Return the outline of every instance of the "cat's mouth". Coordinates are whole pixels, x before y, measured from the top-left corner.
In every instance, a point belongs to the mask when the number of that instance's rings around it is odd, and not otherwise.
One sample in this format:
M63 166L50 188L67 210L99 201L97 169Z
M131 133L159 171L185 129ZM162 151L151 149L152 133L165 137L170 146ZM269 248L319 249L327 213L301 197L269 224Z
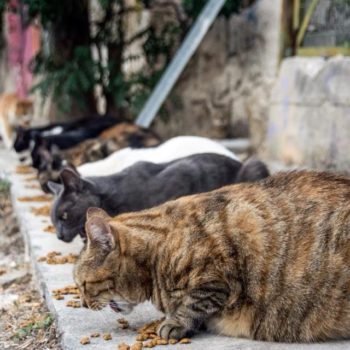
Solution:
M118 305L117 303L112 300L109 303L109 305L113 311L117 312L118 313L122 312L122 310Z
M112 299L109 303L109 305L113 311L114 311L117 313L121 313L125 315L130 313L132 311L133 307L131 304L122 302L123 303L118 303L113 300Z

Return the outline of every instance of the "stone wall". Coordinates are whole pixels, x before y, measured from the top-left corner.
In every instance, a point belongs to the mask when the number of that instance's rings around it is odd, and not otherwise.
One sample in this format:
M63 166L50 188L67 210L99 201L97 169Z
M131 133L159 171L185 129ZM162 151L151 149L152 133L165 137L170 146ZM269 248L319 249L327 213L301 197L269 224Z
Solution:
M274 86L271 96L271 103L266 142L267 147L266 157L271 160L279 162L289 166L303 166L322 170L326 169L350 172L350 140L349 136L350 126L350 59L339 56L331 59L295 57L284 60L277 80Z
M186 68L166 104L169 113L170 119L164 122L158 116L156 120L156 129L163 135L168 137L181 134L192 134L216 137L232 137L247 136L250 132L254 147L259 148L264 138L271 87L277 73L280 54L280 29L282 0L258 0L254 5L246 9L239 15L232 16L229 20L218 18L208 33L194 56Z

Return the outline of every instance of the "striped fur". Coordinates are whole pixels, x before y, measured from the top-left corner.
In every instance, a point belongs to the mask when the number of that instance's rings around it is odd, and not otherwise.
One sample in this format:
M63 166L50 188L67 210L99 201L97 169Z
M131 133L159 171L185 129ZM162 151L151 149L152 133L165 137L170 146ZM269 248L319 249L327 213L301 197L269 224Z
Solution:
M181 198L152 209L110 218L102 210L90 209L86 226L88 244L81 254L75 268L75 279L87 304L101 308L112 300L124 310L149 299L168 316L157 332L163 337L179 338L198 330L203 326L222 334L268 341L295 342L309 342L350 337L350 179L330 174L302 171L287 173L281 173L256 183L232 185L215 191Z

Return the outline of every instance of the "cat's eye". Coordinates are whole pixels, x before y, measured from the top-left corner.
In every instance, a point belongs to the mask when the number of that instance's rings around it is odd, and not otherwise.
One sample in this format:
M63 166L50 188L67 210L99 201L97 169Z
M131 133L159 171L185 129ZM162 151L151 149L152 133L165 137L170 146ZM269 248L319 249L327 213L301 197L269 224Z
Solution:
M64 221L68 219L68 213L66 212L64 212L61 217L61 221L62 220Z

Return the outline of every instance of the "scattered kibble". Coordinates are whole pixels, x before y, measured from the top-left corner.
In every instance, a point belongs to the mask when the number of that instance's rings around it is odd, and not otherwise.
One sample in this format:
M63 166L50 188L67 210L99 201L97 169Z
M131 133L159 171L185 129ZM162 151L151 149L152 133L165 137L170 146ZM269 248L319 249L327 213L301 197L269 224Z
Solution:
M118 350L129 350L130 348L130 346L124 343L122 343L118 345Z
M130 350L142 350L143 346L142 342L138 342L136 343L131 346L130 345Z
M52 293L54 295L60 294L64 295L68 295L70 294L75 295L79 295L80 293L78 288L74 285L68 285L68 286L61 288L53 290Z
M191 343L191 339L187 338L184 338L180 340L179 343L182 344L190 344Z
M64 295L73 295L73 299L77 299L74 297L79 296L80 293L78 289L75 285L70 285L63 288L56 289L52 291L52 297L57 300L62 300L64 299ZM75 300L71 300L66 303L69 303L68 307L72 307L74 308L81 307L80 302L80 301ZM72 303L76 304L76 307L74 304L74 307Z
M38 259L39 262L45 262L48 264L53 265L62 264L73 263L73 264L77 261L78 255L74 254L71 253L65 256L62 256L61 253L57 252L50 252L45 256Z
M81 307L81 303L79 301L73 300L69 300L68 302L67 300L66 306L69 307L75 308L79 308Z
M90 338L88 336L84 336L86 337L81 338L80 342L83 346L84 345L90 344Z
M119 324L119 328L122 329L127 329L129 326L129 324L127 320L123 318L118 319L117 321Z
M148 336L144 334L139 334L138 336L137 334L136 340L139 341L144 341L148 339Z
M31 210L32 213L37 216L50 216L51 207L52 206L48 204L40 207L32 207Z
M19 174L30 174L34 173L34 169L31 167L24 165L18 165L16 168L16 173Z
M144 342L143 345L144 348L152 348L156 346L163 345L169 345L167 344L173 345L179 343L184 344L188 344L192 341L188 338L184 338L179 340L175 339L170 339L168 340L164 339L157 335L157 330L160 324L163 322L164 318L145 325L137 330L138 334L136 339L139 343ZM137 349L139 348L134 348Z
M96 332L94 333L93 333L89 336L92 338L96 338L100 337L100 333Z
M55 233L56 231L54 226L53 225L49 225L47 226L42 230L45 232L51 233Z
M18 201L25 202L44 202L51 201L51 197L44 195L38 195L36 196L32 196L18 197Z
M107 341L112 340L112 335L109 333L104 333L102 337L103 337L103 339Z

